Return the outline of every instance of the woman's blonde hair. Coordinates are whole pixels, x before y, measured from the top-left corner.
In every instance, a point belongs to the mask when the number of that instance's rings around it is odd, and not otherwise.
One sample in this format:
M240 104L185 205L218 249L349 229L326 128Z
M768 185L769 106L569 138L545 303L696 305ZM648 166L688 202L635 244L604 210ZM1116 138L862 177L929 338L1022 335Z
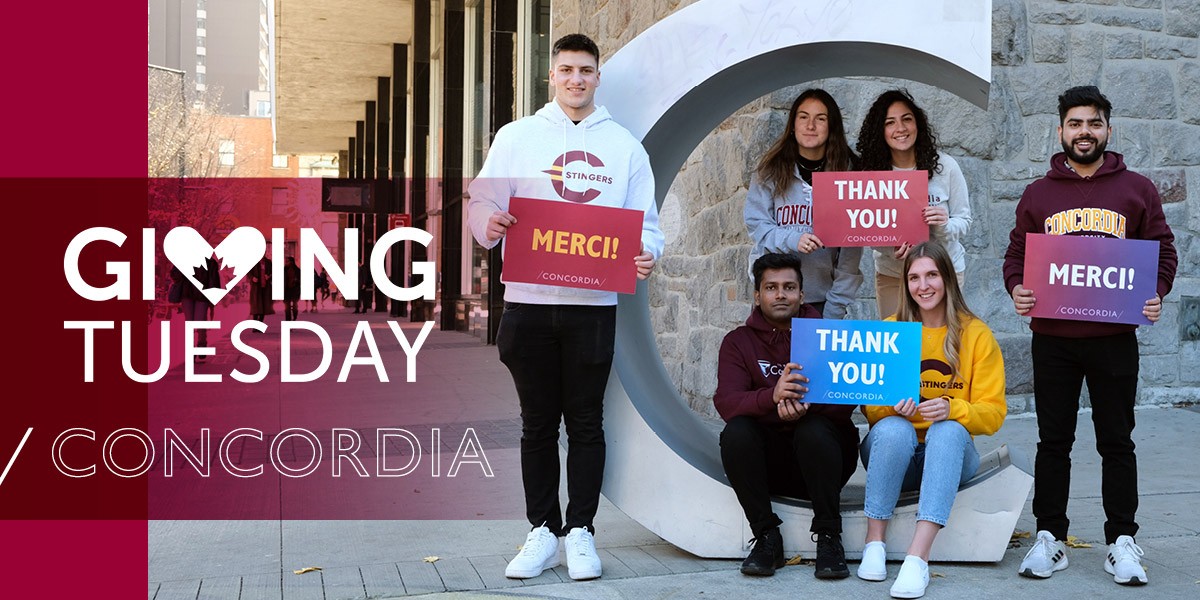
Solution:
M978 318L968 307L962 294L953 264L948 252L941 244L935 241L921 243L913 247L905 258L901 272L902 284L901 299L896 317L897 321L921 322L920 308L908 290L907 283L909 270L915 260L922 257L931 259L944 283L945 298L943 304L947 329L943 351L951 370L951 378L958 378L959 366L959 350L963 331L970 320Z

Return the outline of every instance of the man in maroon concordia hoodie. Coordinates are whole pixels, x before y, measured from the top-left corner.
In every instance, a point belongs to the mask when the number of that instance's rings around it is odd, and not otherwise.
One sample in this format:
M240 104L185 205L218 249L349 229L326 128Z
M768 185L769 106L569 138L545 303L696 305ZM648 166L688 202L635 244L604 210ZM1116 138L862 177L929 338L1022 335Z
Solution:
M778 526L783 523L771 509L771 493L811 500L814 514L811 529L817 540L816 578L839 579L849 575L841 542L840 491L857 467L858 433L850 418L854 406L804 403L807 379L798 372L802 367L791 362L791 318L822 318L818 311L803 302L801 264L797 255L767 253L754 262L755 306L745 324L726 335L720 348L715 406L727 424L720 438L723 467L749 522L755 543L741 570L748 575L771 575L784 564L783 540Z
M1098 450L1102 458L1102 498L1107 520L1104 527L1109 553L1104 566L1119 584L1140 585L1148 581L1140 562L1141 551L1132 540L1139 527L1134 519L1138 503L1135 446L1131 438L1139 363L1135 325L1040 318L1031 319L1034 387L1039 436L1036 458L1034 508L1039 538L1019 568L1020 575L1045 579L1068 565L1062 541L1068 536L1067 512L1071 459L1082 381L1087 378ZM1018 314L1026 315L1036 302L1037 286L1023 287L1026 233L1156 240L1160 242L1157 295L1144 303L1143 314L1153 323L1161 315L1161 300L1171 289L1177 265L1174 237L1165 219L1159 195L1152 181L1127 169L1121 154L1104 151L1111 132L1111 104L1094 85L1071 88L1059 97L1060 139L1064 152L1053 155L1048 175L1028 186L1016 209L1016 220L1003 266L1004 280Z

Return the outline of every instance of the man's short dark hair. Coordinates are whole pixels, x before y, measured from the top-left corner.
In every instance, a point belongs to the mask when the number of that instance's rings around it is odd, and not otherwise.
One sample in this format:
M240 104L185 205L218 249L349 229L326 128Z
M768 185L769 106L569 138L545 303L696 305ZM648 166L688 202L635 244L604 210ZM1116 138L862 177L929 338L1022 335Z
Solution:
M1077 86L1066 90L1058 99L1058 110L1061 124L1065 122L1067 112L1072 108L1084 106L1096 108L1103 115L1105 122L1109 124L1112 106L1108 99L1104 96L1096 86Z
M598 66L600 61L600 53L598 47L594 41L584 34L576 33L565 35L557 40L552 47L552 61L556 58L561 51L577 51L590 53L595 58Z
M760 289L762 278L766 270L771 269L793 269L796 274L798 282L802 289L803 283L802 264L800 259L797 255L789 253L785 254L781 253L769 253L763 255L756 259L752 266L752 270L755 288L756 291Z

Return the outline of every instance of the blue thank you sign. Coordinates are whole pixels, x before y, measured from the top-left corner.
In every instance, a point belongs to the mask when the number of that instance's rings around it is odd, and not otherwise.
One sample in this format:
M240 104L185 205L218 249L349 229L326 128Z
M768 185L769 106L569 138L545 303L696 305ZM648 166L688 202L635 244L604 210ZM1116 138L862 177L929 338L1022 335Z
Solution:
M859 321L792 319L792 361L803 367L802 373L810 379L804 400L813 403L893 406L907 397L919 402L920 380L921 324L913 322Z

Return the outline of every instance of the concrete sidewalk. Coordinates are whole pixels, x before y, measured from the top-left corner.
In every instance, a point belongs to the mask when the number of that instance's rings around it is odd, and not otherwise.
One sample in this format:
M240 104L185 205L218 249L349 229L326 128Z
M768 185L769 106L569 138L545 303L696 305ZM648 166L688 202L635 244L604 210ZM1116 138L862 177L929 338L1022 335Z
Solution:
M749 578L738 573L739 560L702 560L674 548L603 500L597 518L597 545L604 563L604 578L588 582L571 582L563 565L532 580L504 579L504 566L521 544L529 526L522 519L434 521L152 521L149 525L148 598L153 600L194 599L354 599L429 595L445 598L728 598L747 597L780 598L813 593L849 598L887 598L889 584L858 581L821 582L813 579L811 565L788 566L772 578ZM1087 414L1081 415L1071 489L1072 533L1093 547L1070 549L1071 567L1046 581L1019 578L1015 571L1031 540L1021 539L1000 564L933 564L928 598L1089 597L1193 598L1200 595L1200 512L1200 482L1195 465L1200 414L1195 408L1150 408L1136 412L1140 475L1139 544L1144 550L1150 584L1142 588L1118 587L1102 569L1104 554L1099 459ZM496 475L480 505L520 506L522 495L519 477L519 414L512 384L494 349L465 334L432 331L418 357L418 379L437 382L439 389L462 398L470 408L454 414L458 424L487 422L491 428L483 443ZM998 435L977 439L981 454L1005 442L1034 455L1037 425L1031 417L1010 418ZM300 315L333 331L349 331L361 317L344 310ZM1032 532L1035 527L1028 503L1017 529ZM380 312L367 317L378 327L388 318ZM292 572L307 567L322 569L300 575ZM380 352L400 354L400 349L380 347ZM220 354L229 342L223 339L216 344ZM889 572L893 579L899 564L890 563ZM268 325L276 328L278 315L268 318ZM403 365L403 359L392 356L385 360ZM354 393L353 381L341 388Z

